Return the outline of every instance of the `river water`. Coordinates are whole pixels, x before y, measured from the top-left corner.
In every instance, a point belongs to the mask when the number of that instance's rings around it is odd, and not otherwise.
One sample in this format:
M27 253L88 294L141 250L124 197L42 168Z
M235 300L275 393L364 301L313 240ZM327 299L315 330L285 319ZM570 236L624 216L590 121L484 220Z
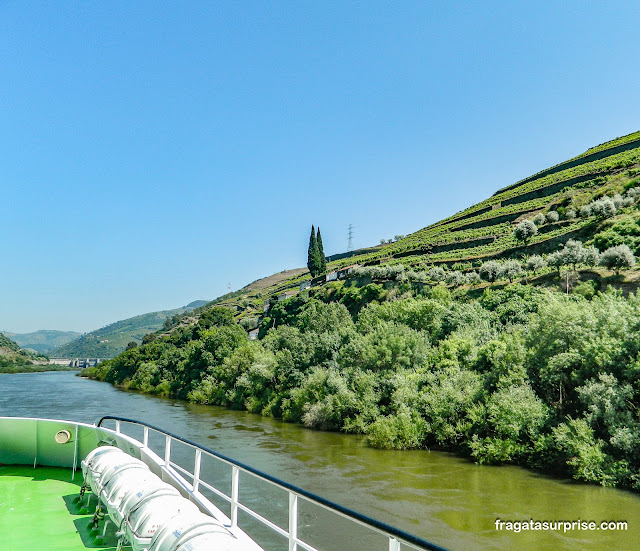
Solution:
M134 418L166 429L312 492L453 550L491 549L562 550L640 549L640 496L633 493L555 479L514 467L479 466L450 454L430 451L383 451L369 448L360 436L321 432L251 414L122 391L106 383L82 379L70 371L27 374L0 374L0 416L55 418L94 423L106 414ZM544 520L623 521L628 523L627 531L522 531L518 533L495 530L496 520Z

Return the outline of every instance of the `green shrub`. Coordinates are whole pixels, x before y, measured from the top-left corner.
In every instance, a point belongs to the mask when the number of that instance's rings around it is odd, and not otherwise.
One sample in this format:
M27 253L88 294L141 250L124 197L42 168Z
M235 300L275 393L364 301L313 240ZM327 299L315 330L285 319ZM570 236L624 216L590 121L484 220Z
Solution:
M421 447L425 431L425 421L413 412L405 408L396 414L379 418L367 428L367 440L371 446L376 448L395 449L411 449Z
M572 292L578 295L580 295L589 300L593 298L598 289L599 285L595 280L590 279L579 283L574 287Z

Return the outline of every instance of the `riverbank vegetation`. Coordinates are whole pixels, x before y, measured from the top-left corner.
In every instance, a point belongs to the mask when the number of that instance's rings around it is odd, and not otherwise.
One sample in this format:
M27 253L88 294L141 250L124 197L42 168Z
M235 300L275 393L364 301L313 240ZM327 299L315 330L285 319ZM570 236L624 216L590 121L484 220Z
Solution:
M70 367L51 364L11 364L3 365L0 360L0 373L37 373L55 371L76 371L79 369Z
M381 286L372 284L359 288L344 287L289 299L272 308L268 329L261 341L251 341L226 308L213 308L194 327L182 327L85 372L90 376L144 392L173 396L204 404L217 404L302 423L311 428L366 434L371 445L382 448L433 448L457 451L482 464L512 463L604 485L640 489L640 424L637 405L640 397L640 293L625 297L615 289L588 295L559 293L520 284L485 290L479 296L470 290L453 293L441 284L426 288L418 296L392 297Z

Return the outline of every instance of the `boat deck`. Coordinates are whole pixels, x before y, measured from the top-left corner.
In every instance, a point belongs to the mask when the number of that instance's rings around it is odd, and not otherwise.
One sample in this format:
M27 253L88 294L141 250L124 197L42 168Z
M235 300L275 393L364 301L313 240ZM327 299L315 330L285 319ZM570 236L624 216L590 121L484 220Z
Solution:
M113 529L107 531L105 540L97 540L96 535L89 526L96 503L93 498L90 510L84 509L73 500L79 495L82 473L76 472L75 481L71 480L72 469L51 467L10 466L0 465L0 550L5 551L83 551L89 549L97 551L115 551L117 544ZM130 547L126 546L122 549L130 551Z

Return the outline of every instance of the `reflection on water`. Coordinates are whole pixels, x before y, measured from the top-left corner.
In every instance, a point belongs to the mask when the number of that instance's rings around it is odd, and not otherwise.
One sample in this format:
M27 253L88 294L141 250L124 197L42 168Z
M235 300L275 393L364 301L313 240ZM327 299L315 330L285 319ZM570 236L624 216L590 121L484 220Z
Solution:
M0 375L0 415L57 418L93 423L106 414L139 419L184 436L214 450L325 497L452 549L534 549L538 550L609 549L638 549L640 538L640 497L632 493L548 478L519 468L479 466L447 453L424 451L382 451L367 447L362 437L313 431L256 415L120 391L105 383L84 380L67 371L56 373ZM625 520L630 524L628 532L522 532L518 534L494 530L497 518L504 520Z

